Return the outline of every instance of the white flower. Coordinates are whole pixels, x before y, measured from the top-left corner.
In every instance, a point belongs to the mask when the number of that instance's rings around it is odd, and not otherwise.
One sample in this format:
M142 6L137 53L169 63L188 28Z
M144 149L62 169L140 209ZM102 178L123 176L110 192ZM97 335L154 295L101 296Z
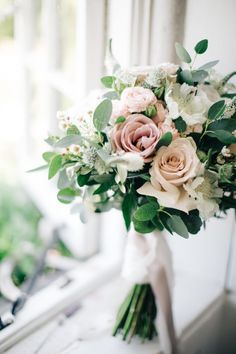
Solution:
M122 185L125 181L127 177L128 173L128 171L133 172L141 170L143 168L144 162L143 158L138 154L130 152L127 152L127 153L109 158L108 162L110 166L118 168L117 169L117 174L115 178L117 184L122 183Z
M219 99L216 91L212 88L208 89L203 85L199 85L199 88L190 86L185 83L181 85L177 83L170 86L166 93L165 98L169 112L168 116L172 119L177 119L180 115L189 127L198 124L202 124L206 121L207 117L207 113L209 108L213 103Z
M223 190L218 187L217 176L214 172L206 171L204 175L205 176L197 177L183 186L187 192L189 196L195 204L200 213L201 217L206 220L215 215L219 209L218 199L223 196Z
M76 173L81 167L81 163L79 162L78 162L72 166L67 167L66 169L66 173L68 177L69 180L72 180L74 177Z
M221 151L221 154L225 157L231 157L231 153L230 149L225 146L224 146Z

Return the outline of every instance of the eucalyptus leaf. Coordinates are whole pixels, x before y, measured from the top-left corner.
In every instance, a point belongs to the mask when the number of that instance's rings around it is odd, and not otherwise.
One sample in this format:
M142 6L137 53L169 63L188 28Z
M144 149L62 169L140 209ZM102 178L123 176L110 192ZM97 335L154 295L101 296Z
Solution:
M231 133L227 131L223 130L217 130L215 131L207 131L206 133L208 136L217 138L219 141L225 144L231 144L236 143L236 137Z
M191 63L191 58L189 54L185 48L179 43L175 43L175 45L176 53L180 60L187 63Z
M232 131L236 130L236 119L229 119L225 118L227 119L221 119L211 122L208 127L209 131L221 130L225 130L230 132L234 132Z
M202 39L204 40L199 41L194 48L194 49L197 54L201 54L205 53L208 47L208 40L206 39Z
M194 81L193 80L192 72L189 70L183 70L179 72L179 77L183 83L187 83L189 85L193 85Z
M217 63L218 65L219 60L216 60L208 62L207 63L199 67L198 70L208 70L215 66Z
M59 189L64 189L70 186L71 183L70 182L67 175L66 170L67 169L64 169L59 172L59 177L57 183L58 190Z
M142 234L153 232L156 228L156 226L150 221L140 221L134 218L133 219L134 229L138 232Z
M49 166L48 177L50 179L54 177L60 169L62 165L62 157L61 155L57 155L55 156L54 156L50 162Z
M158 208L158 204L156 205L152 203L147 203L145 204L144 204L137 209L134 214L134 218L139 221L147 221L152 219L156 216Z
M27 171L27 173L36 172L43 170L47 168L48 168L48 164L44 165L43 165L32 169Z
M172 215L168 220L167 222L169 226L172 230L172 231L185 238L188 238L189 236L188 230L185 224L181 218L180 216L176 215Z
M104 130L108 123L109 122L112 111L112 102L108 99L106 99L102 101L96 108L93 115L93 123L95 128L99 131L100 131Z
M204 70L195 70L193 71L192 72L192 78L194 82L201 82L205 80L208 75L208 72Z
M57 195L57 198L61 203L68 204L74 201L75 197L76 197L76 193L73 189L69 188L65 188L65 189L60 190Z
M105 98L112 100L120 99L119 98L119 96L117 92L115 91L106 91L108 92L104 93L102 97Z
M115 83L116 78L113 76L105 76L101 78L101 81L103 85L107 88L112 88L114 81Z
M214 120L218 118L223 114L225 107L225 101L223 100L215 102L209 109L208 112L208 116L209 120Z
M78 130L77 126L74 125L70 126L67 130L67 135L79 135L80 133L79 128Z
M184 121L182 117L177 117L179 118L175 119L174 123L176 128L179 132L185 132L187 127L187 125L185 121Z
M77 145L81 145L82 143L82 139L80 135L74 134L70 134L72 135L68 135L62 138L54 144L54 147L57 148L65 148L69 146L74 144Z
M48 138L44 140L48 145L52 146L56 145L55 144L59 139L59 137L51 136L48 137Z
M44 152L42 156L43 158L46 162L50 162L50 161L56 154L56 153L52 151L47 151L49 152Z

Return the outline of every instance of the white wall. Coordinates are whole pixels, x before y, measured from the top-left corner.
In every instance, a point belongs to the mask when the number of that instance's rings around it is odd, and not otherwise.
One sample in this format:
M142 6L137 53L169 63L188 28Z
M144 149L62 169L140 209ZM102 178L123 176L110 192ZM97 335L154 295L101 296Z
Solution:
M209 39L209 47L206 53L197 59L197 64L201 64L212 60L219 59L220 61L216 68L220 72L224 74L236 70L236 26L235 22L236 4L236 0L187 0L185 27L185 33L184 46L190 51L199 40L205 38ZM192 260L188 254L186 255L191 268L196 260L196 254L199 253L199 261L198 268L202 268L205 264L205 273L223 282L224 273L226 269L227 248L229 247L230 235L234 231L234 241L236 241L236 234L232 227L235 222L235 219L232 213L231 217L221 221L213 220L207 228L205 232L201 232L197 237L200 241L191 241L196 248L196 252L192 256ZM236 292L236 267L232 265L236 263L236 242L233 243L231 269L228 277L229 281L227 285ZM189 246L184 246L184 251L187 251Z

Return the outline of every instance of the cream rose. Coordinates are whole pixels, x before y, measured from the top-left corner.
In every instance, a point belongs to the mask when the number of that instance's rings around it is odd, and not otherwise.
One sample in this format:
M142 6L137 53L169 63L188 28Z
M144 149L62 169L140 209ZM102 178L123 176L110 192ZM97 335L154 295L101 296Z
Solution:
M142 187L138 189L138 193L145 195L153 196L157 198L162 206L178 209L187 212L192 209L196 208L194 201L188 195L186 191L183 187L183 185L196 176L200 170L201 166L200 160L198 158L196 152L196 146L192 138L177 138L168 146L162 146L158 151L155 157L154 157L152 166L150 170L151 179L151 183L149 182L145 183Z
M111 113L110 123L113 125L118 117L123 116L126 118L127 118L130 113L128 111L127 107L123 104L121 100L112 100L112 115Z
M128 117L124 123L119 124L114 127L111 136L112 143L114 151L121 152L132 152L139 153L141 157L143 157L145 162L150 162L156 146L158 141L162 135L162 130L158 128L154 122L149 118L141 114L133 114Z
M145 111L148 106L153 105L157 102L156 96L154 94L150 89L148 89L138 86L134 87L131 87L127 88L122 92L121 97L121 101L123 105L127 107L128 111L131 113L137 113Z

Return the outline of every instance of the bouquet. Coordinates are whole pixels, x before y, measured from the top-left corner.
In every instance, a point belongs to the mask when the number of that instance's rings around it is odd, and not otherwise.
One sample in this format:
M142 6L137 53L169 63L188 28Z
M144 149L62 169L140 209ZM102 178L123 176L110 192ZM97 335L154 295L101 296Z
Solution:
M49 136L46 141L53 149L44 153L43 157L47 163L49 180L58 174L58 200L63 203L72 203L75 199L79 202L72 207L80 212L80 216L83 220L86 207L100 213L113 208L121 209L127 230L132 226L139 242L157 231L152 241L161 237L161 231L166 230L171 234L177 234L187 239L190 234L196 234L210 217L218 217L229 209L236 207L235 191L236 187L236 93L232 93L235 85L228 83L236 71L224 77L217 74L213 68L218 61L212 61L196 68L196 58L207 50L208 42L205 38L197 43L194 49L194 60L181 44L176 43L176 52L183 66L167 63L151 67L135 67L124 70L117 66L114 73L101 79L105 89L88 98L86 103L77 109L58 113L59 125L63 132L62 136ZM130 340L135 334L144 339L152 339L157 333L155 322L157 311L156 293L152 281L147 280L134 285L121 307L114 327L113 334L121 333L124 340ZM150 250L155 250L151 245Z

